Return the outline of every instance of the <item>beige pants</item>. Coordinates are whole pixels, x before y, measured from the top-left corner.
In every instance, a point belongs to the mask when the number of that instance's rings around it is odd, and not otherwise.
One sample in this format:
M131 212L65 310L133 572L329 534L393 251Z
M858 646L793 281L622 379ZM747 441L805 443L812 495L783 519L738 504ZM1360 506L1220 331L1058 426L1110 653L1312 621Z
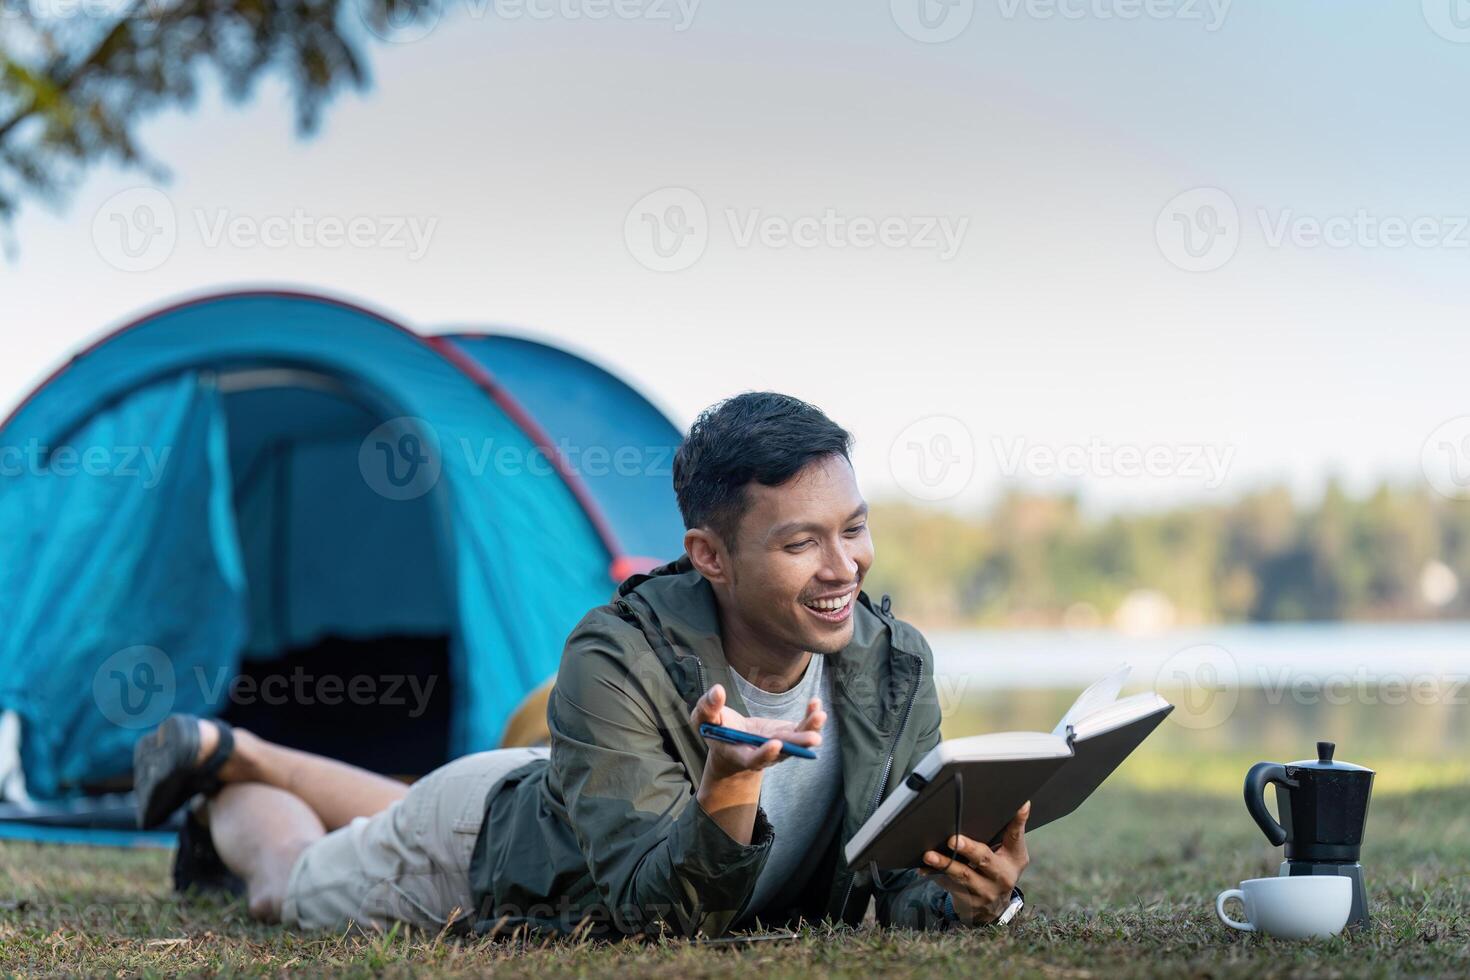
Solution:
M290 875L282 916L285 925L301 929L341 929L355 923L363 928L380 929L395 921L433 930L475 910L468 874L473 851L485 814L486 797L507 774L532 760L549 756L546 748L513 748L475 754L441 767L413 784L404 798L372 817L362 817L314 842L300 855Z

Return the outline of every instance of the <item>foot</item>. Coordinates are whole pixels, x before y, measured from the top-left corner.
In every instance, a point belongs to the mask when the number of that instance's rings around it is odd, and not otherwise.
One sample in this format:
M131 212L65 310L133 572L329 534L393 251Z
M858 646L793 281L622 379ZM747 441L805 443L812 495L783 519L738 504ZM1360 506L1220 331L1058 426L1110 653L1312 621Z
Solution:
M198 736L200 748L195 760L195 765L200 767L212 755L219 743L219 729L214 723L200 717L197 721Z
M172 871L175 891L222 892L236 896L245 895L246 883L225 866L214 846L207 821L208 807L200 806L187 813L180 835Z
M256 747L259 741L253 734L242 728L232 728L233 745L217 773L218 780L223 783L247 781L259 778L255 774ZM197 721L200 748L194 760L196 767L202 767L211 757L220 743L220 723L200 717Z
M181 806L198 794L210 794L218 790L222 782L222 771L228 762L234 746L233 730L223 723L201 724L200 719L187 715L173 715L137 742L134 752L134 784L137 797L139 826L146 829L162 824ZM205 749L203 737L208 734L209 748Z

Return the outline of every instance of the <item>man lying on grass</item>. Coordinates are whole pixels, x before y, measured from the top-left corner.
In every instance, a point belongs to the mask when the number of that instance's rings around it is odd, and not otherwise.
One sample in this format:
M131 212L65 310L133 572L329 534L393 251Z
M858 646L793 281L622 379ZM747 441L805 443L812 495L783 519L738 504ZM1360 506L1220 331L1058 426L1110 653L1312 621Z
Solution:
M1015 885L1027 862L1023 807L996 849L959 837L924 857L928 867L878 876L845 864L844 843L939 739L940 718L929 648L920 634L859 591L875 554L849 457L850 435L814 407L784 395L750 392L714 406L698 419L675 460L674 482L685 525L685 555L675 563L624 582L611 602L589 612L568 639L547 711L550 749L504 749L461 758L408 786L335 761L284 748L216 722L174 715L137 745L136 776L142 825L155 826L198 793L206 801L191 812L180 854L182 880L200 881L218 861L244 882L252 915L306 929L403 922L435 930L453 922L503 934L523 926L552 932L717 934L802 919L859 922L874 894L879 923L924 928L991 923L1021 900ZM758 747L705 740L698 730L707 721L765 737ZM815 761L781 755L781 740L816 750Z

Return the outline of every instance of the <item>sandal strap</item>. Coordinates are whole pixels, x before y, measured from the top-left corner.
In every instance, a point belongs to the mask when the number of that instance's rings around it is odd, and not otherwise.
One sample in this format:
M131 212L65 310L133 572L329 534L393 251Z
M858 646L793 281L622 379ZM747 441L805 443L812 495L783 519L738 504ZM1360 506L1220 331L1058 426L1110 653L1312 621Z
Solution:
M213 719L212 723L217 727L219 737L216 747L211 754L195 771L195 781L201 787L201 791L207 794L215 792L221 787L222 783L217 774L228 760L234 749L235 741L232 727L221 720Z

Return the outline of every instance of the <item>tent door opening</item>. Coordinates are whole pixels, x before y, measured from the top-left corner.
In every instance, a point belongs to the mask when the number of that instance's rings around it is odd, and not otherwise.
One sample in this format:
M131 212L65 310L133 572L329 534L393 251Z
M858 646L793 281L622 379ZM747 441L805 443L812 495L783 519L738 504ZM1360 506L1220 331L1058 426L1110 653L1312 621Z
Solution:
M220 373L217 380L226 415L234 506L246 583L248 637L220 703L220 717L280 744L322 754L389 775L416 777L449 760L453 695L451 652L455 621L444 540L450 529L445 494L438 485L399 486L407 465L397 457L403 435L411 433L416 445L432 444L432 434L349 381L297 367L254 367Z

